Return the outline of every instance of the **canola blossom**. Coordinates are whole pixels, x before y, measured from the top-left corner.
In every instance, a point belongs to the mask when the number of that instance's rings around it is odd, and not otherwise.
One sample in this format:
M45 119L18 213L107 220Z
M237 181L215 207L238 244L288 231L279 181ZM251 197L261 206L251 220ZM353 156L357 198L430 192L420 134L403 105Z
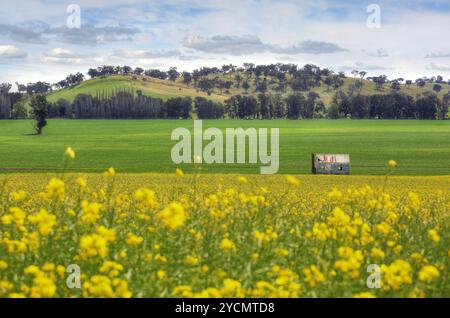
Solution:
M57 177L45 174L13 174L0 177L0 297L366 297L450 297L449 261L450 257L450 204L449 177L394 177L271 176L189 175L179 169L171 175L158 174L122 175L109 168L105 174L64 174ZM367 288L368 268L372 263L380 266L381 288ZM69 288L67 282L69 274L66 269L71 264L79 265L81 288ZM72 150L65 153L70 158L76 158ZM394 169L396 164L390 163L388 169Z

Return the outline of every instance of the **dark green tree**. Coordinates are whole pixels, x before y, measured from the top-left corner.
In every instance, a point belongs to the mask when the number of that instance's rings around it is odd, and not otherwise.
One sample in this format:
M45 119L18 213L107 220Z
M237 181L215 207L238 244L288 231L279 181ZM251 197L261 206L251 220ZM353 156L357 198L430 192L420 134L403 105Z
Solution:
M30 106L32 110L34 121L35 119L35 129L37 134L41 136L43 128L47 125L48 109L48 103L45 95L43 94L34 94L31 98L30 102Z

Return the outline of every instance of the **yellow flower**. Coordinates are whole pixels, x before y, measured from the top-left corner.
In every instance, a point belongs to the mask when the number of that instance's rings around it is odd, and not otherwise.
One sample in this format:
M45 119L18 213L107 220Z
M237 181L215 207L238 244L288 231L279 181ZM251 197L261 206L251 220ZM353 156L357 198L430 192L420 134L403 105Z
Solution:
M98 257L104 258L108 255L108 243L115 241L115 231L107 229L103 226L97 227L97 233L82 236L80 240L80 258L85 259L91 257L100 256Z
M176 202L172 203L167 207L163 210L158 213L157 216L165 226L172 230L174 230L183 225L186 219L186 214L184 208L180 203Z
M40 212L34 215L30 215L29 214L28 219L31 224L35 224L38 226L39 232L40 234L45 236L50 234L53 228L57 223L57 220L55 215L48 213L45 209L41 209Z
M54 296L56 292L56 286L52 279L49 278L44 276L38 275L33 279L33 283L31 288L30 291L30 297L33 298L49 298Z
M329 223L335 225L339 227L348 225L351 219L349 215L348 215L338 207L336 207L332 212L331 216L327 218Z
M101 235L107 242L111 242L115 241L116 234L114 229L108 229L103 226L99 226L96 230L97 234Z
M440 242L440 237L436 229L430 229L428 232L429 237L430 237L433 242L438 243Z
M303 269L303 272L305 276L305 281L309 284L311 288L314 288L317 284L325 281L325 277L315 265L310 266L310 267Z
M403 284L412 284L412 274L411 276L412 269L411 265L407 262L403 260L399 259L394 261L391 265L382 264L381 267L383 281L383 285L382 285L385 290L389 290L391 289L395 290L399 290Z
M2 240L2 243L6 245L7 252L10 253L22 253L26 251L27 251L27 246L24 242L16 240L11 240L7 238L6 238Z
M66 272L66 268L64 266L60 265L59 265L57 266L56 267L56 271L60 277L64 277Z
M122 298L131 298L133 293L128 290L128 283L126 280L115 278L117 279L113 279L112 284L115 289L115 297Z
M120 264L116 262L112 261L105 261L101 267L100 268L100 272L103 273L109 273L109 277L114 277L118 276L123 269L123 266Z
M330 230L326 223L316 223L313 225L312 234L320 241L326 241L332 235Z
M50 263L48 262L43 265L42 266L42 270L47 272L51 272L55 270L55 265L54 263Z
M163 270L158 270L156 274L157 278L160 280L162 280L166 278L167 276L167 272Z
M155 192L151 190L144 188L140 188L134 193L133 197L136 201L145 203L146 206L150 208L156 208L158 205L156 198Z
M328 195L331 199L338 201L343 197L343 195L338 189L334 188L333 189Z
M70 147L68 147L65 152L65 155L67 158L72 160L75 159L75 151Z
M192 298L193 296L192 287L187 285L179 285L174 288L172 294L173 292L173 296L178 297L188 298Z
M38 266L35 265L31 265L29 266L24 269L24 273L26 274L33 275L39 274L41 272Z
M126 241L127 244L130 245L140 245L143 241L144 239L142 237L135 235L132 233L128 233L128 237Z
M115 169L112 167L111 167L107 169L105 173L105 176L112 177L114 177L116 174Z
M86 179L85 179L82 177L78 177L75 182L76 182L76 183L79 187L83 188L87 186L87 182Z
M387 165L388 165L389 168L392 169L396 168L397 164L397 162L393 160L389 160Z
M59 179L55 178L52 178L49 182L46 188L46 192L49 197L51 198L55 198L61 200L65 199L64 198L65 190L65 185L63 181Z
M86 235L81 237L80 242L80 256L82 259L97 255L103 258L107 256L108 252L108 245L106 239L101 236L97 234L90 235Z
M199 263L199 259L198 258L194 256L188 255L187 257L186 255L185 261L184 259L185 264L192 266L194 266L198 264Z
M0 261L0 269L5 269L9 266L8 265L5 261L1 260Z
M222 296L223 297L230 297L237 298L241 297L241 299L244 295L242 289L242 285L239 281L231 279L225 279L223 283L223 287L221 288L219 292Z
M105 297L110 298L114 297L114 292L112 284L110 278L105 276L99 275L94 275L88 280L83 284L83 292L85 297Z
M19 202L23 200L24 200L27 195L28 194L24 191L22 190L18 190L20 191L14 192L12 193L12 197L13 201Z
M385 257L385 253L380 249L376 247L374 247L373 249L372 247L371 254L370 254L373 258L378 259L383 259Z
M408 195L409 202L412 207L414 208L418 208L420 205L420 201L419 197L416 193L412 192L409 192Z
M357 278L360 276L359 269L364 258L362 252L358 250L355 251L352 247L341 247L338 249L338 253L341 258L335 262L335 268L340 270L345 273L346 273L352 278Z
M237 178L238 182L242 184L247 184L248 182L247 178L243 177L244 176L240 176L238 177Z
M274 250L275 254L276 254L281 257L285 257L289 255L289 251L285 249L279 248L278 248Z
M164 256L158 253L158 254L155 255L155 261L162 262L160 263L165 263L167 262L167 258Z
M180 177L183 177L184 175L184 173L181 169L177 168L176 171L176 175Z
M100 214L102 206L101 204L95 203L90 203L84 200L81 204L81 210L80 219L82 223L87 224L92 224L97 222L100 218Z
M203 265L201 268L201 272L205 273L209 272L209 266L207 265Z
M440 274L439 270L434 266L430 265L426 266L425 266L420 270L419 274L419 278L421 281L428 282L428 283L431 282L436 279L439 278Z
M235 245L232 241L227 238L224 238L219 245L220 249L227 251L229 250L232 251L236 250L236 246Z
M25 223L26 213L21 209L17 207L11 207L9 210L9 214L4 215L1 219L1 220L4 225L8 225L12 223L14 223L17 229L18 227L19 229L23 227Z
M294 187L299 187L300 183L300 182L296 177L289 175L287 175L286 178L287 182L293 186Z

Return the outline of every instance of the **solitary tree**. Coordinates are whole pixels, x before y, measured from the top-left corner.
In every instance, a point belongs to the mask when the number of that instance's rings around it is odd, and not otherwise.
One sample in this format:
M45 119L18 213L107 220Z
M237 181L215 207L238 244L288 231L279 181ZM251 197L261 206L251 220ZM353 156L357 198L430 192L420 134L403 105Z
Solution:
M420 78L416 80L416 83L417 87L421 88L425 86L426 84L425 80L421 78Z
M188 87L192 81L192 76L190 72L185 71L182 73L183 77L183 83L187 85Z
M139 67L137 67L136 69L135 67L134 73L135 75L139 75L140 76L144 73L144 69L143 69Z
M442 86L438 84L435 84L433 87L433 92L434 90L437 94L438 93L442 90Z
M42 129L47 125L47 121L46 119L48 116L48 103L45 95L41 94L36 94L31 97L30 104L35 122L35 129L37 134L40 135L42 134Z
M167 73L168 73L169 79L174 82L176 81L176 80L180 75L180 73L178 72L176 67L171 67Z

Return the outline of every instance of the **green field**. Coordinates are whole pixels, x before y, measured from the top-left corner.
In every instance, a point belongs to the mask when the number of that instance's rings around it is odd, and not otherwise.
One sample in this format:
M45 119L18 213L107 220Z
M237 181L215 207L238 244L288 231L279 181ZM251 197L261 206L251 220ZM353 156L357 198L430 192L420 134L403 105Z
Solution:
M330 120L303 120L299 121L279 120L266 121L260 120L249 121L241 120L210 120L203 122L204 129L210 127L217 127L222 129L235 127L280 128L280 173L303 174L310 173L310 153L350 153L352 161L352 174L365 175L386 174L385 163L392 158L398 162L397 175L450 175L450 121L444 121ZM114 166L120 172L150 172L173 173L175 166L170 159L171 148L175 143L170 140L172 130L177 127L185 127L192 130L193 121L158 120L50 120L42 136L33 135L32 121L26 120L18 121L0 121L0 173L8 173L12 171L54 171L62 168L64 150L70 145L77 151L77 157L70 167L76 171L95 172L101 171L110 166ZM227 165L202 165L202 171L209 173L259 173L259 165ZM195 169L192 165L182 167L188 171Z

